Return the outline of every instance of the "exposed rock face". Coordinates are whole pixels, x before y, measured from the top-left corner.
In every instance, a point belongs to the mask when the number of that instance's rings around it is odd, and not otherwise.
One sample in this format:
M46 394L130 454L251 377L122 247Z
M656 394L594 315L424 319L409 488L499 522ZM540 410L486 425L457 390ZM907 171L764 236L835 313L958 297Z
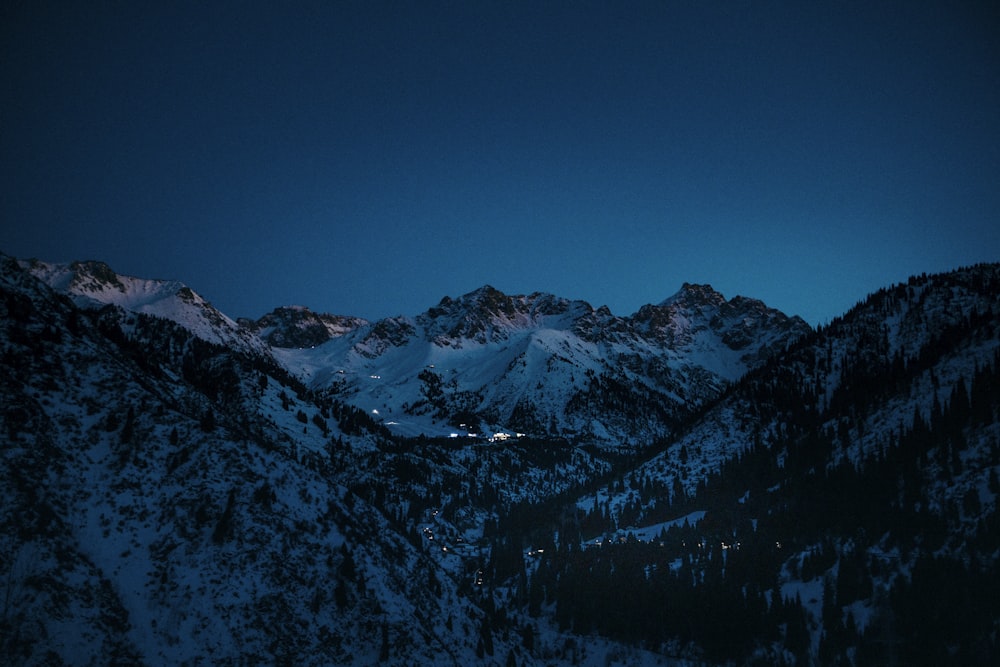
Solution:
M366 320L354 317L315 313L304 306L287 306L276 308L270 313L255 321L246 321L245 325L252 329L264 340L273 347L286 348L302 348L315 346L368 324Z

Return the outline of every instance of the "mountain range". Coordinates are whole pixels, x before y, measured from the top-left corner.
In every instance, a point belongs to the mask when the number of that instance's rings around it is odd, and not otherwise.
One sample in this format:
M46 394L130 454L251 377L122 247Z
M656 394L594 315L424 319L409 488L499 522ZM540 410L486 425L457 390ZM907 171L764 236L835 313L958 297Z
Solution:
M999 265L978 265L887 286L820 330L747 297L727 299L707 285L684 284L674 296L626 317L549 294L507 295L489 286L439 303L420 314L375 321L284 306L257 320L231 319L181 282L123 277L99 261L60 265L0 258L3 481L0 539L5 591L0 617L0 650L9 664L762 664L991 664L997 660L1000 619L996 503L1000 457Z
M709 286L684 284L679 292L657 305L646 305L631 317L616 317L607 309L546 294L509 296L489 286L457 298L447 298L418 316L389 318L370 323L360 318L314 313L304 306L280 307L256 321L230 319L180 282L121 277L101 262L77 262L67 266L25 261L26 270L83 307L115 305L127 312L157 316L177 323L202 340L269 357L312 389L379 415L392 432L409 436L518 432L537 436L588 439L605 445L652 439L667 433L680 415L715 397L721 389L811 329L801 318L789 317L752 298L737 297L729 301Z

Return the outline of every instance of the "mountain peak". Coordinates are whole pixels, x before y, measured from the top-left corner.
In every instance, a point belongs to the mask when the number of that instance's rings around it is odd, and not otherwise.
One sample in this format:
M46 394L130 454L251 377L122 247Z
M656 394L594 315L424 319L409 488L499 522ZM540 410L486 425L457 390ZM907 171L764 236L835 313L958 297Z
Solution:
M726 302L725 298L721 293L717 291L709 284L700 284L684 282L679 291L659 304L661 306L669 306L675 304L692 306L705 305L720 305Z
M477 297L493 298L506 296L502 291L489 284L484 284L484 285L465 295L465 297Z
M314 347L369 323L362 318L342 316L314 312L304 305L290 305L278 307L254 322L247 325L272 346L283 348L295 348Z
M512 312L515 308L512 297L492 286L487 284L477 289L462 296L458 301L476 306L490 312L495 313L499 311Z
M73 262L69 264L57 264L28 260L19 263L30 273L54 289L67 295L83 308L92 308L112 305L127 311L172 320L201 338L210 342L234 346L244 349L258 349L262 344L242 330L238 324L216 309L207 301L180 281L140 278L119 274L104 262L90 260Z
M734 664L788 655L806 663L819 660L815 639L833 618L838 649L885 661L884 637L896 638L904 661L930 641L959 656L995 656L988 631L999 618L988 583L996 578L996 451L1000 267L924 277L881 290L831 325L790 346L801 322L744 296L726 300L708 286L686 284L675 301L641 311L658 321L614 317L609 310L540 293L511 297L489 288L441 304L439 317L385 319L349 332L319 349L281 350L220 338L214 347L196 344L197 331L226 333L225 323L188 287L109 274L100 266L27 266L0 255L0 429L6 444L0 463L0 542L9 561L5 575L16 649L23 662L235 663L286 658L299 664L479 664L487 654L521 664L599 662L651 665L667 661L657 647L681 647L679 661L707 657ZM481 600L524 584L525 568L558 584L551 602L509 599L505 627L495 627ZM482 323L508 338L488 347L428 338L424 327ZM303 336L339 318L285 305L261 319ZM769 606L760 583L779 582L781 591L831 591L823 603ZM74 301L63 297L33 271L69 282L77 274L111 286ZM955 589L943 610L964 620L946 627L911 613L939 605L943 585ZM716 626L732 616L732 600L745 600L746 631L734 641ZM645 585L640 606L615 590L622 572ZM520 541L519 510L532 506L532 544ZM642 624L643 614L674 610L662 623ZM578 531L556 533L566 516L580 517ZM102 298L126 304L85 315ZM755 363L759 371L744 382L726 384ZM632 624L602 623L598 608ZM705 623L684 623L692 603ZM496 300L502 314L476 320ZM864 611L864 627L839 621ZM248 322L240 334L259 343ZM554 558L554 543L573 542Z
M748 369L763 362L770 354L772 345L807 334L812 329L801 318L788 316L758 300L737 296L729 300L709 285L685 282L677 293L657 305L642 306L633 318L644 335L677 349L685 349L690 353L704 349L729 350L716 360L706 365L723 377L733 380Z
M458 298L444 297L436 307L430 309L421 317L433 337L443 340L466 338L482 343L489 341L496 342L507 338L510 331L538 326L544 318L573 314L580 316L593 310L587 302L573 301L544 292L534 292L528 295L509 295L489 285L485 285Z
M113 287L123 292L126 288L115 271L104 262L95 260L73 261L68 268L75 273L72 284L88 291L99 291L106 286Z

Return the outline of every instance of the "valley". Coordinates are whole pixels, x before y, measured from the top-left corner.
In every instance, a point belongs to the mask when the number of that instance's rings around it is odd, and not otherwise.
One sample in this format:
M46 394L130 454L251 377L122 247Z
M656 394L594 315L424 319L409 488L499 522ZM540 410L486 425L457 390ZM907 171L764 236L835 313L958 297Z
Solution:
M993 664L1000 654L1000 531L996 511L1000 485L1000 265L981 265L914 277L865 297L851 310L819 330L746 297L727 299L707 286L685 284L676 295L627 317L547 294L509 296L489 287L443 301L423 313L373 322L285 306L258 320L232 319L180 282L133 279L95 262L55 265L0 256L3 488L0 540L5 589L0 648L7 664L430 664L453 665Z

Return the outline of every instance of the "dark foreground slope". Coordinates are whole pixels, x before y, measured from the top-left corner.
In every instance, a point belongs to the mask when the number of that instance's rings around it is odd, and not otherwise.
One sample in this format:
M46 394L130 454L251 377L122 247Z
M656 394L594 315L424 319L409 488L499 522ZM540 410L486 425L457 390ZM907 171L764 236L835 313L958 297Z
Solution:
M487 472L499 465L493 454L449 460L430 444L400 444L361 411L313 395L265 356L206 342L171 321L116 308L82 309L4 257L0 272L0 558L4 587L0 610L0 661L4 664L466 664L522 651L520 633L494 637L481 601L471 594L490 550L481 530L490 515L472 501L486 486ZM426 537L432 523L442 537L458 541L460 528L471 528L462 556L452 557ZM551 486L569 485L588 462L569 468L569 454L548 472ZM521 493L530 490L536 470L508 451L505 460L526 472L508 477Z
M703 657L715 661L815 664L997 664L1000 626L1000 522L998 515L1000 450L1000 265L983 265L941 275L919 277L880 292L736 385L660 454L579 501L576 522L562 527L561 536L573 530L590 545L582 550L567 545L537 566L531 583L553 604L562 627L655 646L675 655ZM702 518L696 525L667 525L665 518ZM621 590L641 592L626 599Z

